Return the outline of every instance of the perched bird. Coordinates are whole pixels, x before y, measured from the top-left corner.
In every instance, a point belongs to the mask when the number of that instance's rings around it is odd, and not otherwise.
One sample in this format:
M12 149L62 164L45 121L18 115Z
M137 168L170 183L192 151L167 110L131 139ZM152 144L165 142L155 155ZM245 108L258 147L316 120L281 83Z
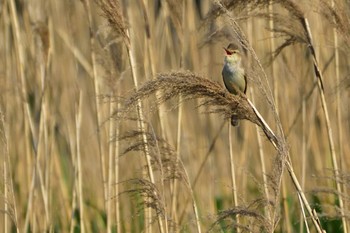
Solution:
M237 95L241 92L245 94L247 89L247 80L244 69L242 63L242 55L237 44L233 43L230 43L227 48L224 48L226 54L224 60L224 64L222 72L223 79L225 86L230 93ZM239 122L236 115L231 115L231 122L232 126L238 126Z

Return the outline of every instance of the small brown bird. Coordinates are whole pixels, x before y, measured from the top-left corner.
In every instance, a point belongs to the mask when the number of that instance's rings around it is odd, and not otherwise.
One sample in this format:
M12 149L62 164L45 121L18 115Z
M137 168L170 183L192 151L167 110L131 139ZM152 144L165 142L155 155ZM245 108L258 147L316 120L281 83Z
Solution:
M245 94L247 89L247 80L244 69L242 65L242 55L237 44L233 43L230 43L227 48L224 48L226 54L224 60L224 64L222 72L223 79L225 86L230 93L237 95L241 92ZM231 122L232 126L238 126L239 122L236 115L231 115Z

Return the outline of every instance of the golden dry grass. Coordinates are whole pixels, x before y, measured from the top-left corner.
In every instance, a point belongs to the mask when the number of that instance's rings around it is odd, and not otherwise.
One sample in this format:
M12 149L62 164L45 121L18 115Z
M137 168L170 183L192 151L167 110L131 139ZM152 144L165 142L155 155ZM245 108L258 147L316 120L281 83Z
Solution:
M229 0L179 1L149 1L85 0L79 1L10 0L0 2L0 110L1 160L0 232L240 232L307 232L307 227L312 232L349 232L349 209L350 123L349 72L350 4L344 0L325 0L299 1L285 0L233 1ZM223 49L231 41L239 42L244 49L249 90L246 95L233 96L225 90L221 76ZM238 128L229 128L229 118L235 113L242 121Z

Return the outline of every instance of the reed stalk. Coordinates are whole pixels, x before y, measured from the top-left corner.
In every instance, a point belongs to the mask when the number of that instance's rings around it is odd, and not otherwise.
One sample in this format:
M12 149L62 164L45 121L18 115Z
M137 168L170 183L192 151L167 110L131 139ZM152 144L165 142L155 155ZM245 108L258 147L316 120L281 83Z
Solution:
M315 72L315 75L317 79L317 84L321 100L322 107L326 123L327 132L329 145L330 149L332 164L334 171L336 188L338 193L339 205L341 213L343 225L345 223L344 230L348 229L346 227L344 203L343 198L340 194L342 193L341 184L339 180L339 170L333 137L333 132L331 126L330 121L327 104L325 98L323 82L323 76L318 64L315 51L313 44L312 36L307 17L302 19L302 24L304 27L306 34L307 32L307 37L309 45L309 49L313 58L313 64Z
M27 79L25 71L25 63L26 65L25 56L25 52L23 42L26 41L22 37L18 18L16 5L14 0L9 1L9 7L11 23L13 32L14 40L15 54L16 52L17 69L19 77L21 84L20 95L22 100L22 107L24 111L24 121L28 124L30 129L29 133L31 137L31 143L32 147L36 152L37 142L37 135L36 130L31 114L29 103L27 99ZM29 226L30 216L32 214L32 204L34 192L35 183L36 165L37 162L35 161L31 175L28 177L31 177L29 194L28 197L28 202L25 220L24 223L23 231L27 231ZM31 153L27 153L28 158Z
M76 119L76 135L77 157L77 170L78 178L77 182L78 192L79 208L80 224L80 228L82 233L85 233L85 214L83 189L82 158L81 147L82 147L81 143L81 139L82 117L83 95L82 91L79 91L79 98L77 106Z
M0 140L0 145L2 149L2 154L4 155L3 160L3 187L4 209L4 224L3 228L5 233L9 232L10 219L14 226L14 231L18 233L20 232L18 226L17 206L16 201L13 183L11 170L8 168L11 168L8 143L8 134L5 123L5 118L2 107L0 107Z
M4 188L3 186L4 194L4 199L7 200L8 200L8 196L7 183L8 183L7 178L7 171L6 160L4 160L3 163L3 182ZM4 207L4 213L5 211L4 218L4 232L7 233L8 233L8 216L9 208L7 202L5 202Z
M103 194L105 202L105 210L107 210L108 201L108 186L106 170L105 166L106 162L106 155L104 148L102 144L102 130L99 128L102 122L102 108L99 102L100 91L99 87L96 61L95 46L96 43L95 40L92 15L90 4L90 0L85 0L83 1L87 16L89 25L90 47L91 51L90 52L91 65L92 69L94 91L95 97L94 102L96 114L95 116L96 122L97 131L97 135L98 151L100 159L101 175L103 187Z
M256 124L255 129L256 127L256 132L258 144L259 152L259 156L261 164L261 168L263 179L263 181L264 193L267 200L270 200L270 196L268 188L267 172L265 162L265 155L263 147L262 140L259 130L259 128ZM267 215L269 219L271 219L270 212L269 208L265 207L265 212ZM254 92L252 88L250 88L250 91L253 103L255 101L254 98Z
M131 69L131 75L135 88L137 89L139 85L138 82L138 74L136 68L136 59L134 53L134 47L133 43L134 39L132 38L131 34L126 27L125 32L127 40L125 40L125 45L127 50L129 62ZM147 136L143 133L142 135L142 139L145 146L144 151L146 161L147 165L148 176L152 184L155 184L155 180L153 170L151 163L151 158L148 146L148 141ZM138 127L140 131L145 132L146 127L145 125L145 121L144 117L142 103L139 99L136 108L139 121L138 122ZM152 232L152 214L150 208L146 213L146 221L147 225L146 227L147 231ZM159 229L161 233L164 233L164 227L163 222L161 216L157 216L158 220ZM128 19L128 8L126 11L126 19Z
M339 145L339 154L340 164L341 162L340 168L345 171L344 167L341 166L344 164L343 147L343 137L342 128L343 130L342 123L341 115L342 105L340 95L340 90L336 90L336 108L337 126ZM335 61L334 66L335 64L335 69L336 83L339 84L340 82L340 70L339 65L340 67L339 56L339 48L338 35L336 27L333 27L334 50ZM339 207L341 208L342 220L343 232L346 233L348 232L348 225L344 213L345 215L346 209L346 202L345 198L342 202L342 206ZM337 185L337 190L342 189L346 194L346 186L343 185L343 187L338 187ZM331 0L331 6L334 10L335 6L335 1ZM336 19L334 19L335 23L336 25ZM341 199L340 195L338 198ZM336 179L337 181L337 176Z
M119 189L119 185L120 177L119 172L120 168L119 153L119 142L120 141L116 140L115 145L114 157L114 161L115 169L114 167L115 177L115 190L114 188L115 194L115 207L116 227L116 231L117 233L121 233L121 219L120 206ZM119 138L120 126L119 121L118 121L114 124L116 124L115 129L115 138ZM117 112L121 107L120 108L120 103L118 100L116 108Z
M301 166L302 164L301 173L301 186L303 190L305 188L306 170L306 125L306 119L305 98L303 98L302 103L302 159ZM302 211L302 215L300 215L300 225L299 232L302 233L303 233L304 221L308 231L308 226L306 220L306 218L303 207L302 206L301 213ZM298 197L299 201L301 201L299 194Z
M234 158L233 154L232 135L232 128L230 120L228 123L228 132L229 138L228 136L229 143L228 141L229 147L230 164L231 174L230 172L231 177L232 193L232 198L234 207L238 207L238 200L237 193L238 191L236 183L236 176ZM235 219L237 226L241 225L240 224L240 219L238 214L237 216L236 214ZM241 232L239 228L240 227L235 227L235 231L237 232Z
M113 178L115 173L113 169L115 168L114 163L113 163L115 159L115 154L114 149L117 147L113 144L115 144L115 140L111 140L114 136L116 130L115 121L110 119L109 124L109 137L107 137L111 139L109 140L108 169L108 197L106 201L107 201L107 232L110 233L112 232L112 225L113 221L112 212L113 205L112 198L115 193L114 188ZM112 99L111 97L108 98L109 110L109 115L116 111L116 104Z
M266 172L265 157L264 150L261 137L258 126L255 126L258 144L259 152L259 156L261 164L260 163L263 180L264 193L267 200L270 200L270 196L268 188L267 171ZM252 18L250 18L247 27L248 27L247 34L250 41L253 41L253 27L254 23ZM272 211L266 206L267 207L264 207L267 217L271 220L271 215ZM251 94L251 96L253 103L255 103L254 96L254 90L251 86L249 89ZM272 12L272 9L270 4L269 6L269 12L273 13ZM249 61L249 66L253 64L250 58ZM271 22L271 18L269 22L271 27L271 23L273 24L273 21ZM251 11L250 7L248 11Z
M181 15L181 29L180 26L180 22L176 22L176 19L171 20L175 23L175 27L179 35L180 45L181 50L180 55L180 69L184 69L185 58L184 43L184 35L185 21L186 23L185 16L185 11L186 1L182 1L180 5ZM183 144L182 140L183 132L182 127L184 115L183 117L184 106L181 103L183 102L182 95L179 95L178 102L179 104L177 120L176 146L176 154L178 159L180 159L180 155ZM178 188L178 180L174 178L171 188L171 216L177 224L178 220L177 214ZM170 5L170 1L166 3L165 10L166 17L171 17L170 13L171 11Z

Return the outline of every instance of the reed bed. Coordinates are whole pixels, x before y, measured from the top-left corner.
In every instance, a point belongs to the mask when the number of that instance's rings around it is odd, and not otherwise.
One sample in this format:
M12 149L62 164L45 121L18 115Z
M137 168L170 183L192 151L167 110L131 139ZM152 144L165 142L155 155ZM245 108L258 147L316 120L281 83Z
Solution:
M349 67L350 5L346 0L247 0L159 1L96 0L68 1L40 0L24 1L7 0L0 2L0 58L0 147L1 151L0 226L2 232L231 232L349 232L349 186L350 146L347 140L350 136L350 71ZM224 87L221 75L225 47L232 41L239 43L244 51L245 72L248 78L248 94L231 95ZM229 122L233 114L241 120L239 127L232 127Z

